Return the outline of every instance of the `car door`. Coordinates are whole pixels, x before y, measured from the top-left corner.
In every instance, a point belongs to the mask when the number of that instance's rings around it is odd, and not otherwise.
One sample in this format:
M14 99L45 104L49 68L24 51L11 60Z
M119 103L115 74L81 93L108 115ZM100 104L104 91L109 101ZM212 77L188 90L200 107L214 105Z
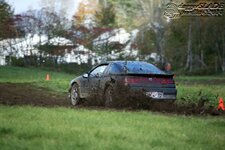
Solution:
M99 94L97 93L100 88L100 84L102 77L103 74L108 65L109 64L104 64L106 65L101 65L92 70L89 74L88 80L89 88L89 95L95 94Z
M82 75L83 76L79 78L81 78L80 81L80 91L81 97L88 97L89 93L89 83L88 74L86 73Z

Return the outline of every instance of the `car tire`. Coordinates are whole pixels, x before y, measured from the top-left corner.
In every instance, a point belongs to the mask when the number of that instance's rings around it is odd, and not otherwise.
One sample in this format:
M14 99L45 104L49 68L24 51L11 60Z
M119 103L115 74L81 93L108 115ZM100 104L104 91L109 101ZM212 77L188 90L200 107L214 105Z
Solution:
M114 90L112 86L110 84L106 89L104 93L105 102L105 106L107 107L111 107L113 105L114 97Z
M72 85L70 93L70 100L72 105L74 106L78 105L78 104L80 100L79 88L78 83L77 85L76 83Z

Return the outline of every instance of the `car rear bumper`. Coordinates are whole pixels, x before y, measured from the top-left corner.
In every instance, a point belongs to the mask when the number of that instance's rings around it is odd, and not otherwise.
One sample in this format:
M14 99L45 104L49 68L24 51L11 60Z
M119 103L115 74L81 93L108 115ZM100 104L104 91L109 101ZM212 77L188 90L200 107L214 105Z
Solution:
M154 88L144 87L146 88L140 87L131 87L129 88L133 91L140 92L151 99L156 100L176 100L177 92L176 88Z

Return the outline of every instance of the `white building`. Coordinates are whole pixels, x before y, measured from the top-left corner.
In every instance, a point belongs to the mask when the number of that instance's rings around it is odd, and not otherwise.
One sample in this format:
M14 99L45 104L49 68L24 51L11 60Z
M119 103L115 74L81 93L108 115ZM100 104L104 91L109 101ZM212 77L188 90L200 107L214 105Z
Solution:
M24 56L38 55L43 55L38 48L38 46L48 44L56 46L60 46L71 47L68 49L64 48L65 54L58 57L58 63L76 63L78 64L91 62L93 65L109 59L116 60L122 57L122 58L131 57L139 61L138 53L138 49L133 48L132 46L135 42L139 30L137 28L129 33L123 28L118 28L120 29L115 29L111 31L106 32L100 35L100 36L93 40L93 45L95 49L104 50L101 48L110 43L115 43L123 45L123 48L119 50L118 49L114 49L106 55L99 55L81 45L76 45L76 48L70 48L74 46L72 41L68 39L61 37L56 37L49 40L46 35L27 35L26 37L22 38L10 39L6 39L0 42L0 65L6 65L6 56L14 56L18 58L24 58ZM150 55L145 57L146 60L150 59L158 60L158 56L155 52Z

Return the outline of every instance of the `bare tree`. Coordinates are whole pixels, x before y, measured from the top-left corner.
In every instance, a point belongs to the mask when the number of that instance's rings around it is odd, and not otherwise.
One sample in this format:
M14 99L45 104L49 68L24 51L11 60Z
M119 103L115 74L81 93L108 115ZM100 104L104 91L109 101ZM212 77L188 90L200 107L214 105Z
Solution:
M155 33L156 37L156 39L155 43L157 52L160 57L160 61L161 65L165 63L164 54L164 36L166 28L166 23L163 17L163 6L164 4L169 1L155 0L139 0L140 5L142 8L142 13L145 18L147 18L144 20L148 20L143 24L146 26L153 29Z
M48 8L49 11L54 12L58 12L56 13L60 14L60 16L66 17L70 11L74 9L73 7L74 1L72 0L65 0L67 1L63 0L40 0L40 5L44 8Z

